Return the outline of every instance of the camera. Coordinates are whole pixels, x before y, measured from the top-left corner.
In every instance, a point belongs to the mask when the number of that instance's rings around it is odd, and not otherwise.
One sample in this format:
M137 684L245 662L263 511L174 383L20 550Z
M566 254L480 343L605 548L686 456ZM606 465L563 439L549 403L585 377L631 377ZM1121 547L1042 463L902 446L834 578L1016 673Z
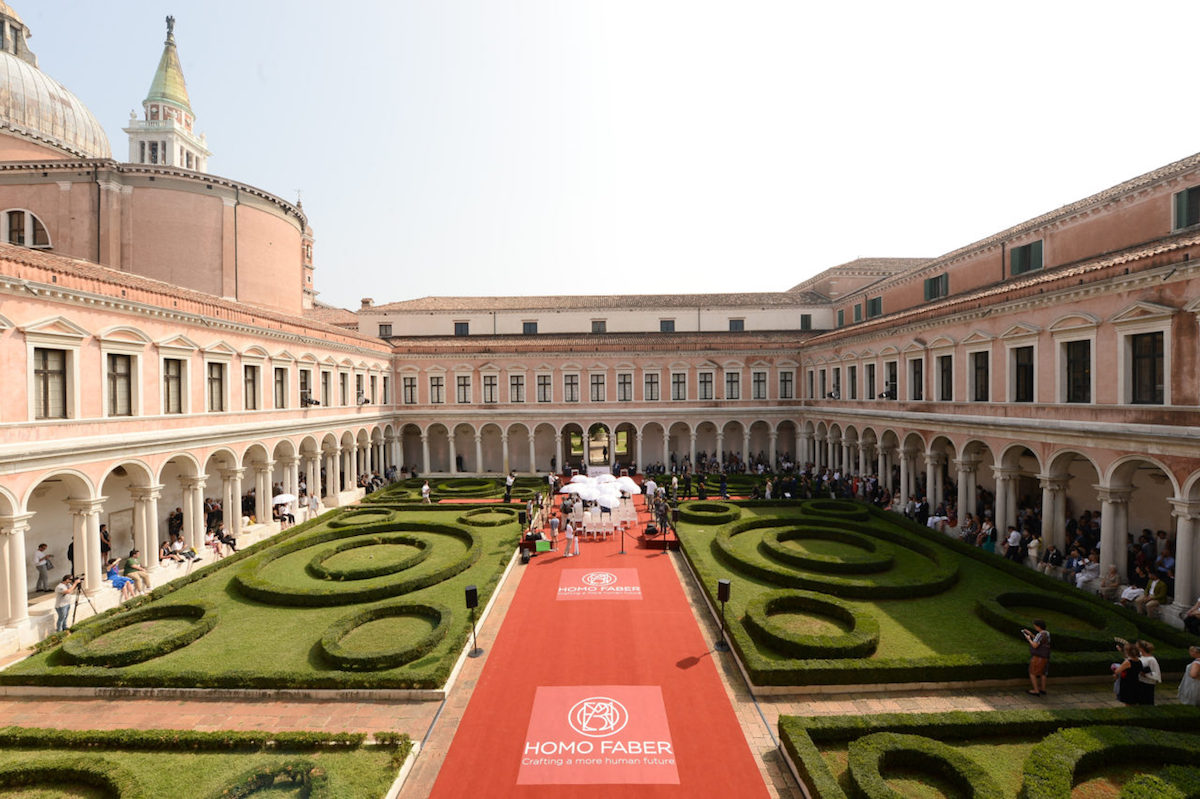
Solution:
M1021 628L1019 632L1020 632L1020 634L1027 637L1031 635L1031 631L1025 628Z

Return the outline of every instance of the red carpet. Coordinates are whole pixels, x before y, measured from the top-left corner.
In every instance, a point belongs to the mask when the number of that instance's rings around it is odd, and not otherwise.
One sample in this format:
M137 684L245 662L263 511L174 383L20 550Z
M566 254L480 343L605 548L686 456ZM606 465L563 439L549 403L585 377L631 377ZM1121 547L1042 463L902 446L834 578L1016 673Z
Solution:
M525 573L434 786L433 797L760 797L768 794L712 661L711 642L704 639L692 615L668 554L636 549L636 536L626 535L626 555L620 555L620 535L605 542L582 541L580 557L563 558L561 534L558 552L535 556Z

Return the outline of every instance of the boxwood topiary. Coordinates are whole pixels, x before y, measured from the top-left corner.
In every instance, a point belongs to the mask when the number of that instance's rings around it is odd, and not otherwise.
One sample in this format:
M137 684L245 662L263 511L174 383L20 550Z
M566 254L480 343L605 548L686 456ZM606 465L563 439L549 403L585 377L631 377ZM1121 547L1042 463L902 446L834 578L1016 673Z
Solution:
M854 574L864 574L887 571L894 565L894 557L888 544L885 551L879 551L878 543L867 537L841 530L806 526L774 529L764 535L760 546L775 560L804 569L822 572ZM803 539L836 541L859 549L863 552L837 556L805 553L783 546L784 542Z
M328 527L336 529L342 529L370 524L377 525L396 521L398 517L394 511L386 508L355 508L341 514L327 522Z
M63 643L62 651L69 660L78 664L111 668L126 666L159 657L189 644L203 636L216 625L218 618L216 607L206 602L157 604L143 606L126 613L110 617L98 624L91 625L68 637ZM127 626L144 622L173 618L193 619L193 624L173 634L140 646L114 652L96 652L90 645L99 637Z
M0 765L0 787L34 787L68 783L83 784L97 789L107 797L114 799L141 799L146 796L143 788L130 771L113 761L97 756L76 755L43 758Z
M873 799L895 799L901 795L887 785L882 772L890 766L901 766L908 770L927 771L950 782L965 796L977 799L1001 799L1004 794L998 783L984 768L971 758L943 742L921 736L883 732L863 736L850 743L848 750L848 773L853 795Z
M404 603L371 607L343 617L330 626L322 636L319 644L323 657L337 668L360 671L372 671L396 667L420 658L435 648L448 633L453 617L451 609L439 604ZM427 634L415 642L402 642L395 648L367 651L347 650L340 642L356 628L375 620L399 616L417 616L431 620L435 627Z
M1048 736L1033 748L1025 763L1021 799L1057 799L1070 795L1078 777L1102 766L1109 767L1126 763L1163 765L1168 764L1194 766L1200 765L1200 735L1179 733L1138 727L1092 726L1062 730Z
M735 521L741 514L741 510L735 505L723 502L711 501L695 501L681 504L679 508L679 516L681 520L693 524L720 525Z
M805 502L801 506L801 512L806 515L815 516L832 517L845 521L851 521L866 522L870 516L870 512L866 506L858 502L847 500L818 499Z
M342 543L317 553L306 566L306 570L317 579L344 581L368 579L398 572L414 567L428 558L433 550L427 541L403 534L376 536L364 539L357 538ZM388 563L340 569L331 569L325 566L325 561L342 552L368 546L384 546L387 545L407 546L416 547L418 551L406 558Z
M1012 591L999 594L994 597L977 599L975 608L977 615L990 626L1002 632L1011 633L1029 625L1030 619L1009 609L1010 605L1040 607L1073 616L1097 628L1093 630L1067 630L1055 629L1051 631L1052 647L1065 651L1107 651L1113 649L1115 637L1137 639L1137 627L1114 614L1104 613L1104 609L1063 597L1033 592Z
M870 656L878 646L880 631L878 621L870 614L829 596L812 592L792 591L772 591L759 594L747 607L743 622L749 632L758 642L787 656L801 659L818 658L856 658ZM848 625L849 631L839 635L806 635L785 630L772 615L792 611L813 612L834 618Z
M499 506L487 506L471 509L460 515L457 520L461 524L474 527L496 527L518 522L518 511L514 508L501 505Z
M328 795L328 779L325 771L310 759L296 759L255 767L241 774L233 784L212 794L213 799L240 799L279 785L293 785L301 788L301 795L313 799L322 799Z
M1189 799L1200 796L1200 768L1176 766L1170 766L1154 774L1137 775L1125 783L1120 793L1120 799Z

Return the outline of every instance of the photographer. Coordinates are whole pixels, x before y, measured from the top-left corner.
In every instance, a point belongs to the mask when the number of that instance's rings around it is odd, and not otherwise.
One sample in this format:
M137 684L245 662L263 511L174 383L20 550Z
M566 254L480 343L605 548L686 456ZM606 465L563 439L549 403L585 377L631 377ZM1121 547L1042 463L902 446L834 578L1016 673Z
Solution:
M1044 696L1046 692L1046 681L1051 645L1050 635L1046 628L1046 623L1040 619L1036 619L1033 623L1036 630L1036 634L1027 629L1022 629L1021 634L1029 645L1031 650L1031 657L1029 667L1029 674L1032 688L1026 692L1034 696Z
M56 631L65 631L67 627L67 618L72 602L71 597L80 587L84 579L82 575L76 578L68 574L63 576L60 583L55 589L55 609L57 616Z

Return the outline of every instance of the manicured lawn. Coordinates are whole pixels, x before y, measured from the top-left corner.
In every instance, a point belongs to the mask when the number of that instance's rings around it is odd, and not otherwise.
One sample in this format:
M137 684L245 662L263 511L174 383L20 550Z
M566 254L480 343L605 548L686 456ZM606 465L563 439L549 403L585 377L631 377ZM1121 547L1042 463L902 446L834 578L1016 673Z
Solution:
M65 643L33 656L0 674L4 683L217 687L437 687L445 681L470 631L470 617L464 605L464 586L477 585L481 607L487 602L514 550L519 532L515 516L500 518L500 525L465 524L459 521L472 505L388 506L376 503L368 508L339 509L198 572L192 578L156 589L155 600L133 611L132 623L121 626L131 611L79 624ZM409 660L386 667L332 660L327 654L330 645L350 656L391 652L418 644ZM388 613L345 621L367 609L394 608ZM136 655L115 666L107 657L132 650ZM164 653L139 659L137 649L158 646ZM175 614L174 608L191 609L191 617ZM90 638L107 625L116 628ZM343 620L335 635L330 629Z
M1142 799L1193 796L1200 762L1200 709L1173 705L1169 707L1127 707L1084 710L1047 710L864 715L840 718L780 717L779 730L784 746L813 799L844 799L887 788L905 797L966 796L964 782L971 784L976 796L1037 799L1095 799L1130 795ZM1149 784L1150 793L1124 794L1134 781ZM914 750L932 752L932 756L911 755ZM1172 793L1169 785L1184 786L1181 793Z
M90 731L74 733L6 728L0 735L20 737L20 746L0 746L0 797L21 799L70 797L140 799L167 797L191 797L206 799L224 796L285 797L310 796L314 799L377 799L385 794L412 745L403 737L397 746L363 746L354 741L314 745L221 743L184 731ZM259 734L257 738L271 740L271 734ZM275 774L256 779L254 774Z
M428 478L431 490L431 498L434 502L444 499L503 499L505 484L505 478ZM421 477L391 484L365 497L364 502L371 503L419 502L421 498L421 488L427 478ZM547 489L547 480L543 477L526 477L517 477L510 497L513 502L524 502L532 496Z
M1112 636L1149 638L1159 644L1158 656L1166 664L1186 662L1182 634L1124 611L1036 573L864 505L823 500L782 503L751 502L707 503L689 517L689 503L682 504L679 531L684 550L715 606L718 579L731 579L731 598L725 610L732 643L757 685L893 683L1018 678L1026 673L1029 651L1018 630L1044 616L1055 639L1052 674L1105 674L1113 656ZM856 616L872 619L879 627L876 651L851 657L831 652L796 658L745 623L748 610L755 613L781 637L832 639L847 634L855 624L817 609L776 604L754 611L755 601L797 590L834 596ZM727 522L722 509L739 509L738 518ZM986 604L998 618L985 621ZM708 517L722 523L702 523Z

